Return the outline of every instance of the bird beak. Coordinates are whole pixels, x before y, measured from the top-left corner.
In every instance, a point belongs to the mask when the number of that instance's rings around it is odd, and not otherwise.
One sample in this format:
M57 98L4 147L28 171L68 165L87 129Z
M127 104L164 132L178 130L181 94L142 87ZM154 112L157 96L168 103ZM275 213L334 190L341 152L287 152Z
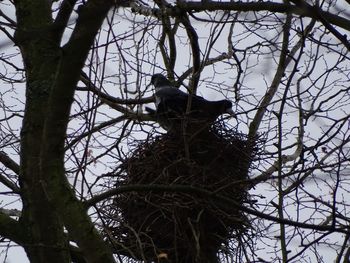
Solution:
M149 87L152 85L151 81L146 87L147 90L148 88Z
M232 117L237 118L237 117L233 110L231 109L233 108L229 109L225 112L231 115Z

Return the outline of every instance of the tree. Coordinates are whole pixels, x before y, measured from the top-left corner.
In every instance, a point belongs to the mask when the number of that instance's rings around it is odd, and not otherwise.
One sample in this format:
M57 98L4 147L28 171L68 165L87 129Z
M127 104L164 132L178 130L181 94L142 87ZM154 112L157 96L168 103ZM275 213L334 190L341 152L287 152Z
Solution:
M225 97L233 101L238 119L223 119L229 128L247 134L248 140L257 140L259 151L253 162L248 181L251 186L250 203L239 207L250 220L253 234L248 241L232 239L219 251L221 262L239 262L252 261L349 262L349 151L349 57L350 43L347 36L350 26L349 2L335 1L233 2L203 1L156 2L95 0L83 1L66 0L60 1L19 0L1 2L0 27L2 34L1 65L0 174L3 201L0 216L0 234L8 245L15 243L24 248L31 262L120 262L133 259L132 249L122 250L109 234L102 205L124 193L149 191L200 193L219 202L224 198L196 187L160 185L117 186L126 178L118 173L139 142L164 132L152 118L143 112L143 105L154 101L148 84L153 73L163 72L178 86L186 87L188 91L212 99Z

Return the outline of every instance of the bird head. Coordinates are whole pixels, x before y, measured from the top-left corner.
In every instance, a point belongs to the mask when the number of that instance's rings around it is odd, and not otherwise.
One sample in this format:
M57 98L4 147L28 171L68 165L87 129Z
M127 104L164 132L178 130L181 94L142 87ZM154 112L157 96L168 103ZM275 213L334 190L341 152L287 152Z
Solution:
M236 115L233 110L232 107L232 102L228 100L224 100L222 101L223 113L227 113L234 117L236 117Z
M163 86L173 86L171 82L164 76L161 74L154 74L151 79L151 84L152 84L156 87L154 88L159 88Z

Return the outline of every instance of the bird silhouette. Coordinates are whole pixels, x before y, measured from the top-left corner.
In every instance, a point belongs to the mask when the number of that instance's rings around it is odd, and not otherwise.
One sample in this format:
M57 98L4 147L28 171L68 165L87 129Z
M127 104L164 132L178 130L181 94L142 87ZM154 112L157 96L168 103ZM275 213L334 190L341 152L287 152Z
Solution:
M186 118L192 123L202 123L211 124L221 115L225 113L235 116L235 115L232 109L232 104L230 100L209 101L200 96L183 92L174 86L166 77L161 74L156 74L152 76L151 83L155 88L155 101L156 109L155 111L147 107L146 109L150 114L155 115L161 125L168 129L176 125L180 124L183 119ZM189 110L187 111L189 100L191 100Z

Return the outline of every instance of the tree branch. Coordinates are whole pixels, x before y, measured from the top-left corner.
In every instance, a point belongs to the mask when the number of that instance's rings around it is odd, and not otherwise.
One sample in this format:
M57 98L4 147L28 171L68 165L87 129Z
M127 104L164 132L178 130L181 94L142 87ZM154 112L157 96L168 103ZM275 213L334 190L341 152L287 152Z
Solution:
M318 15L313 12L309 10L302 9L297 6L278 3L270 1L262 2L259 1L255 2L227 2L207 1L203 2L185 1L177 1L177 7L184 11L194 11L198 12L205 11L242 11L246 12L253 11L268 11L274 13L292 13L298 15L306 16L312 18L318 19ZM350 21L344 17L320 10L319 11L319 15L325 19L330 23L340 27L350 32ZM177 12L173 10L169 10L169 14L176 16Z
M307 13L315 15L314 16L314 18L321 22L334 36L340 40L345 47L350 51L350 43L347 39L347 36L342 34L333 27L328 21L326 17L324 17L320 8L316 6L312 6L305 1L299 0L289 0L292 2L297 6L303 10L307 10Z
M202 1L198 2L192 1L177 1L177 5L169 7L162 12L158 9L140 5L133 2L130 5L133 11L148 16L152 15L158 18L160 18L162 14L174 17L178 17L183 12L192 12L215 11L239 11L246 12L253 11L251 12L268 11L274 13L292 13L296 15L304 16L317 19L318 21L321 16L323 18L331 24L338 26L350 32L350 20L335 14L321 10L318 11L320 15L318 15L311 9L306 10L294 5L290 5L269 1L259 2L261 1L253 2L244 2L240 1L234 2Z
M21 225L17 220L13 219L8 215L1 210L0 211L0 235L20 245L22 245L26 242L25 238L26 234L25 230L23 229Z
M5 152L1 151L0 154L0 161L4 166L8 168L14 172L18 175L19 175L20 168L18 164L11 159ZM15 184L4 176L0 176L0 182L2 183L16 193L20 193L20 189L18 188L16 184Z
M0 152L0 161L4 166L8 168L14 172L18 175L20 171L20 169L19 165L8 156L5 152L1 151Z
M111 96L101 91L91 82L86 74L82 72L80 80L85 84L87 88L86 89L78 88L76 89L79 90L86 91L90 91L95 94L99 97L109 101L112 103L116 104L129 105L142 104L154 102L154 98L153 96L149 97L132 99L122 99Z
M124 107L118 104L127 105L142 104L147 103L154 102L154 96L150 97L133 99L126 99L128 100L116 98L105 93L101 91L91 82L86 74L82 73L80 80L88 87L86 88L77 88L77 90L86 91L90 91L96 95L100 98L102 102L106 104L112 108L122 113L128 118L140 121L153 121L154 119L149 115L136 112L128 108Z
M183 14L180 18L181 23L183 24L185 28L190 41L192 53L193 62L192 73L192 78L191 78L189 86L191 95L192 94L196 94L196 92L200 77L201 67L200 49L198 40L198 36L196 32L196 31L191 24L189 19L186 13L183 13Z
M55 27L57 38L57 40L61 39L62 36L64 31L68 24L69 18L71 16L75 3L76 5L77 0L64 0L61 4L60 8L53 25Z
M312 20L308 26L306 27L305 31L296 45L292 49L288 54L288 42L283 41L282 48L277 70L273 80L270 86L258 108L258 110L253 120L250 125L249 130L249 138L252 139L257 135L257 132L263 117L266 111L268 106L272 100L277 90L286 68L292 60L293 57L296 53L303 45L305 36L311 31L315 24L315 20Z

